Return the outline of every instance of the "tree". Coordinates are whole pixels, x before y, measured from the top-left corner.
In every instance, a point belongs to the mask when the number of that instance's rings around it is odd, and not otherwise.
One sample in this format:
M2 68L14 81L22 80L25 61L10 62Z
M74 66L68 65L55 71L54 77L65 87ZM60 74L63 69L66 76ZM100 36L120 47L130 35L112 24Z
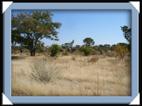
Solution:
M12 32L12 38L11 42L12 40L11 44L12 42L12 47L15 47L17 42L20 43L19 41L21 41L19 39L20 37L18 32L14 30Z
M19 32L17 30L13 30L12 33L12 41L11 39L12 43L12 50L14 53L15 49L16 47L17 49L17 45L15 44L20 44L18 45L18 49L22 55L23 50L24 38L21 36L19 36Z
M45 38L53 40L58 40L56 28L57 29L59 28L61 24L57 22L53 22L52 19L52 14L48 11L39 10L35 10L30 13L24 13L24 14L22 13L12 17L12 33L15 33L13 32L14 30L18 32L18 35L24 38L24 44L26 48L30 51L31 55L31 56L35 56L35 54L37 47L39 41L40 43L42 39ZM13 36L12 39L14 39Z
M123 31L125 39L129 42L130 45L131 42L131 28L128 28L128 26L121 26L121 30Z
M123 32L125 38L128 42L129 43L128 48L129 52L131 49L131 28L128 28L128 26L124 26L122 27L121 28L121 29Z
M84 42L86 46L90 46L94 45L95 42L94 41L92 38L88 37L89 38L86 38L82 41Z
M37 52L39 52L40 53L45 51L45 47L43 42L38 42L37 45Z

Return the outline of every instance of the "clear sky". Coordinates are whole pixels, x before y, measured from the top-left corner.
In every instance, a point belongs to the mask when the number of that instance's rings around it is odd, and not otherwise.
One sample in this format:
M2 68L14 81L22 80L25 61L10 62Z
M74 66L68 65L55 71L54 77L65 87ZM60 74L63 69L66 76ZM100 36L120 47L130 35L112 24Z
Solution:
M95 10L87 11L82 10L78 11L68 10L57 10L55 11L50 11L54 14L53 15L52 17L54 22L59 22L63 25L61 25L60 29L58 29L58 33L59 41L52 41L47 39L43 39L43 41L45 44L46 45L50 45L54 43L61 44L68 42L72 42L70 41L75 40L74 45L79 44L79 45L83 44L83 39L87 37L90 37L94 39L95 43L95 45L104 44L115 44L121 42L127 43L126 39L124 38L123 33L121 30L120 26L126 25L130 27L130 15L131 15L129 11L119 10Z

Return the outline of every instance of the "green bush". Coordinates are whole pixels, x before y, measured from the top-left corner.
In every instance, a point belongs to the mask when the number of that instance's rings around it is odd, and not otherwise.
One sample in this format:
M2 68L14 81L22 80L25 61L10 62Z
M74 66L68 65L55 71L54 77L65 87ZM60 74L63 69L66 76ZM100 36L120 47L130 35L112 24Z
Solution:
M58 55L59 52L60 54L61 48L59 45L55 44L53 44L50 48L50 56L52 56L53 57Z
M80 51L84 53L85 57L86 56L90 55L93 51L93 48L89 46L84 46L80 48Z

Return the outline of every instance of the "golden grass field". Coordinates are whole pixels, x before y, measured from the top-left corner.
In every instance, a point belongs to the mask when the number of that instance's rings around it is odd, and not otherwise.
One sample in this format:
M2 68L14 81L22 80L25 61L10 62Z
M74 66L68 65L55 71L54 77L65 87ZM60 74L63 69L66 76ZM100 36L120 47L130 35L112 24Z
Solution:
M26 56L22 58L18 57L14 59L12 59L12 95L21 96L127 96L131 95L130 93L131 89L130 80L130 58L129 61L123 61L119 60L114 57L102 56L86 56L88 57L83 56L75 55L77 56L71 55L67 56L61 56L57 58L54 58L46 56L36 56L34 57ZM33 75L36 75L35 70L35 68L37 72L41 72L39 77L44 77L43 79L48 80L47 76L51 79L48 81L40 81Z

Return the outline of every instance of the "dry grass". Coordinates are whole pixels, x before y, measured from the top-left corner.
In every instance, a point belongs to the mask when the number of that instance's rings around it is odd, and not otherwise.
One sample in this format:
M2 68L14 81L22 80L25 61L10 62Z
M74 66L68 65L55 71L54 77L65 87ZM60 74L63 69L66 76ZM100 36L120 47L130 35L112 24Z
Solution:
M12 95L30 95L35 96L33 95L40 96L60 96L64 95L71 96L82 96L80 95L88 96L86 95L93 96L122 96L130 95L130 65L128 61L123 62L119 61L114 57L106 57L100 56L96 57L92 56L61 56L56 59L49 57L39 56L35 56L37 57L27 57L23 59L17 59L12 60ZM36 80L41 78L38 77L40 76L45 80ZM41 72L38 76L37 72ZM32 68L33 65L36 68ZM35 75L37 77L31 77ZM47 83L41 83L45 81ZM92 61L90 65L90 62L87 61Z
M89 60L87 61L91 63L96 63L99 59L99 58L95 56L93 57Z
M76 60L75 56L72 56L72 60L75 61Z
M46 83L50 81L55 80L58 76L58 72L60 71L57 71L57 68L53 66L49 66L47 63L46 59L41 60L37 61L36 61L33 63L31 77L32 78L37 81L40 81L42 83Z

